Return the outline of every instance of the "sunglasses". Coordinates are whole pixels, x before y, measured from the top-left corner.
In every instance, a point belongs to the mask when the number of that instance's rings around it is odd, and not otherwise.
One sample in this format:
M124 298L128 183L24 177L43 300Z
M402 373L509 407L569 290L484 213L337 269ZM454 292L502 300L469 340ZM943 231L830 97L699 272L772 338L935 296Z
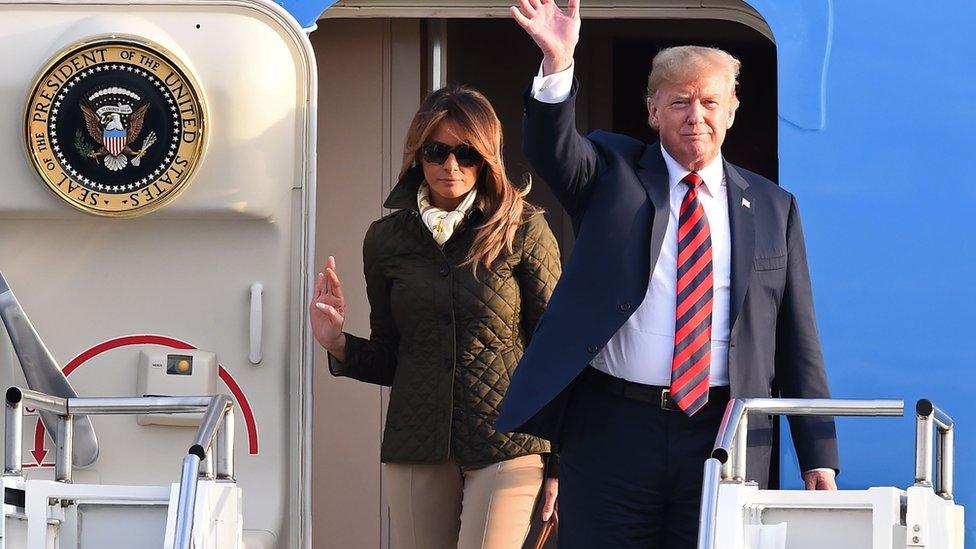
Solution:
M431 141L423 144L421 148L421 153L424 160L429 163L438 164L444 164L452 153L460 167L470 167L478 165L483 162L483 158L479 152L471 146L462 144L454 147L450 147L445 144Z

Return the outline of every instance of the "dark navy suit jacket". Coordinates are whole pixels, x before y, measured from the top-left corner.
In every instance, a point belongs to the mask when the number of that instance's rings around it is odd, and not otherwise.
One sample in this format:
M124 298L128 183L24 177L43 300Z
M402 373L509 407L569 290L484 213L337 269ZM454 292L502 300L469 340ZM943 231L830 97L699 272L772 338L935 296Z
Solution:
M558 446L563 412L574 380L642 302L665 235L670 209L668 172L658 143L647 144L622 135L597 131L584 138L575 129L575 89L569 99L559 104L546 104L527 97L524 126L524 150L535 169L551 187L571 217L576 237L573 253L513 377L494 427L500 431L522 431L547 438ZM795 197L765 178L726 162L724 166L727 182L732 251L731 272L729 371L732 397L767 397L826 398L830 396L815 320L805 246ZM802 471L823 467L839 469L834 422L828 418L790 418L791 430ZM772 417L750 416L748 467L749 478L767 484L772 437Z

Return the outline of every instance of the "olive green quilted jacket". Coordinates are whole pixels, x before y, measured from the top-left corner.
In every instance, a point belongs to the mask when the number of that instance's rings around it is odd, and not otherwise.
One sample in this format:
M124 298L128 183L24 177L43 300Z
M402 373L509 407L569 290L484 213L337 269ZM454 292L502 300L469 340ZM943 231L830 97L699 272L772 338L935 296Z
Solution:
M383 462L434 463L451 458L460 465L487 464L529 454L550 452L549 442L529 435L497 432L492 427L513 372L557 282L561 270L557 243L542 214L532 216L518 229L512 253L499 259L492 273L480 267L475 276L469 266L462 266L484 215L476 205L441 249L417 213L416 194L420 179L415 172L396 185L385 205L398 211L371 224L364 241L364 267L370 308L371 333L369 340L346 334L346 362L329 359L332 374L392 387L381 453Z

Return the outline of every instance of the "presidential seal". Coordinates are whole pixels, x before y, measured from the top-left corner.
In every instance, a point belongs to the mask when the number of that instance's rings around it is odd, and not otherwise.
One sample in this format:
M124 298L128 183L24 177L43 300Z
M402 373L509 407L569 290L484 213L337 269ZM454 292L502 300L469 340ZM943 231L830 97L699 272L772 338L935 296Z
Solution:
M50 189L73 206L93 214L117 217L138 216L160 207L174 198L187 186L203 154L206 142L206 112L200 89L185 68L163 49L137 40L113 37L87 41L56 56L42 72L32 90L25 115L27 148L35 169Z

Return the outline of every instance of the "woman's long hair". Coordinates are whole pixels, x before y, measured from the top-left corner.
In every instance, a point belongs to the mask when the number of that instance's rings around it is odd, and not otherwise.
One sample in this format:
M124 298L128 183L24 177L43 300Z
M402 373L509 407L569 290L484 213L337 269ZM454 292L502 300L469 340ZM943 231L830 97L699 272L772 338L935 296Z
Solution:
M512 252L516 231L526 218L542 210L523 200L531 186L528 182L522 189L516 188L507 176L502 155L502 128L494 110L485 96L472 88L462 85L452 84L433 92L425 99L410 126L406 140L400 177L422 161L420 149L441 122L450 121L455 125L463 142L477 150L485 160L476 184L480 203L485 215L485 222L479 226L465 264L475 269L479 264L490 270L503 251Z

